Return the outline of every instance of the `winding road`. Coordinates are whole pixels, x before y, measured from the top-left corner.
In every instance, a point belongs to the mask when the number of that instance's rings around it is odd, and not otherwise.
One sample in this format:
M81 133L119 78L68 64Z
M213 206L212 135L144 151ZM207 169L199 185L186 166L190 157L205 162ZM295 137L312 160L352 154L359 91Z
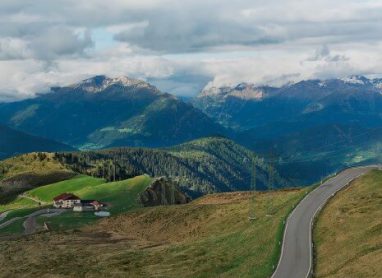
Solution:
M335 193L348 185L351 181L373 169L379 168L379 166L368 166L364 167L352 168L345 170L327 181L308 194L296 207L287 219L284 234L280 259L272 278L306 278L312 276L313 267L312 240L312 226L315 216L320 210Z
M24 230L24 234L31 234L35 233L38 227L36 219L37 216L51 217L56 216L66 211L64 210L66 209L42 209L34 212L28 215L20 217L15 217L11 219L0 224L0 229L4 228L10 225L16 221L20 219L26 219L23 223Z

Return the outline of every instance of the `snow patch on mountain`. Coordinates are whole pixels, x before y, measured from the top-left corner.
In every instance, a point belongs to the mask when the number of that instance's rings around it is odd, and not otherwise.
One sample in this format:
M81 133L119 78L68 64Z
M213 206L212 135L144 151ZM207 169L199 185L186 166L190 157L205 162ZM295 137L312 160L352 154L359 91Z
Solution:
M350 76L345 78L339 79L341 80L345 83L350 84L361 85L365 85L369 83L370 81L370 80L363 76L353 75L355 76Z
M253 84L249 83L241 83L234 87L212 87L204 89L198 96L199 97L218 96L224 98L233 97L245 100L262 100L266 96L264 90L261 88L257 87Z

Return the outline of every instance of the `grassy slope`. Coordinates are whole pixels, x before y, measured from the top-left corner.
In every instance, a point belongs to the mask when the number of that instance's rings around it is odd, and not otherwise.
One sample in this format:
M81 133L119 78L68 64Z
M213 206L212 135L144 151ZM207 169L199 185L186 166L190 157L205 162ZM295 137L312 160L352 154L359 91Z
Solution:
M10 210L20 209L33 207L37 207L38 205L39 204L34 201L29 199L23 198L18 197L13 201L9 203L5 204L0 204L0 213L3 212Z
M149 176L145 175L122 181L110 183L104 183L104 180L86 176L78 176L73 179L40 187L26 192L25 195L31 196L45 202L51 202L53 197L64 192L72 192L84 199L96 199L106 203L109 205L108 209L113 215L119 213L127 211L135 208L140 207L137 197L140 192L144 191L151 181ZM54 230L62 230L76 228L92 222L98 219L92 212L84 213L76 213L69 211L61 215L52 218L46 217L38 217L38 223L42 224L47 221ZM21 217L27 215L35 210L40 208L38 203L24 198L19 198L12 202L6 205L0 206L0 211L12 210L2 222L10 219L14 217ZM2 228L0 231L3 235L7 230Z
M130 277L268 277L272 272L272 268L277 262L282 223L290 209L302 198L308 189L258 193L255 200L256 221L248 221L250 193L233 193L210 195L197 200L187 205L143 208L111 218L102 220L99 224L83 228L81 232L71 233L53 233L34 236L33 241L25 239L17 241L0 242L0 267L5 275L16 272L26 274L40 275L58 274L83 276L90 275ZM270 203L275 213L272 217L266 216Z
M150 177L146 175L142 175L126 180L115 182L107 183L102 179L95 178L87 176L79 176L69 180L37 188L27 192L26 195L32 196L46 202L51 202L54 197L65 192L71 192L83 199L95 199L110 204L110 211L115 213L125 211L140 206L137 202L137 197L140 192L144 191L151 181Z
M317 265L316 266L317 277L379 277L382 272L382 226L381 222L382 216L382 171L372 171L372 172L360 178L351 184L351 186L341 192L333 199L329 203L324 209L320 215L316 224L314 232L314 238L316 245Z
M51 203L53 198L58 195L65 192L76 192L85 187L91 187L100 184L104 183L104 180L86 176L75 176L74 178L67 180L43 186L33 189L26 191L24 195L32 197L42 202ZM17 209L32 208L39 206L38 202L27 198L17 197L16 199L6 204L0 204L0 212Z
M129 210L135 208L140 207L140 205L137 198L139 193L143 192L150 184L152 179L148 175L143 175L122 181L107 183L105 183L91 187L84 188L75 193L79 196L84 199L96 199L111 205L110 206L109 209L112 213L118 213Z
M90 191L94 186L96 186L105 183L104 179L94 178L89 176L81 175L82 176L77 176L69 180L63 181L56 183L40 187L26 192L26 195L36 198L42 201L51 203L54 197L62 193L69 192L76 194L81 190L88 187Z

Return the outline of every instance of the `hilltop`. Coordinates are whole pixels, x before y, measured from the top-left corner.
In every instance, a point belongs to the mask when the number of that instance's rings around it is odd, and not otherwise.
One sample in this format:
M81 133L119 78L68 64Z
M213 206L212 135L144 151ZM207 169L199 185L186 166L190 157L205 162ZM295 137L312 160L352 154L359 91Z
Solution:
M54 155L49 153L43 153L31 153L18 156L7 159L0 162L0 204L6 203L17 197L17 195L27 190L44 185L68 179L73 177L77 174L67 167L54 159Z

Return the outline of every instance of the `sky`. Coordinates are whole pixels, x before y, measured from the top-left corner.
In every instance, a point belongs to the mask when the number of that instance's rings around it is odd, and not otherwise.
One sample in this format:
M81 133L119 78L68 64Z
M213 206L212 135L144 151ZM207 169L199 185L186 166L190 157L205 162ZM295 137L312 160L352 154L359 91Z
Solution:
M114 77L122 75L145 80L157 86L164 91L183 96L193 96L205 87L234 85L244 81L260 85L280 86L286 83L315 78L323 79L348 76L353 74L379 76L382 70L382 1L358 0L190 0L179 1L170 0L0 0L0 101L8 101L33 97L36 93L47 92L51 86L63 86L100 74Z

